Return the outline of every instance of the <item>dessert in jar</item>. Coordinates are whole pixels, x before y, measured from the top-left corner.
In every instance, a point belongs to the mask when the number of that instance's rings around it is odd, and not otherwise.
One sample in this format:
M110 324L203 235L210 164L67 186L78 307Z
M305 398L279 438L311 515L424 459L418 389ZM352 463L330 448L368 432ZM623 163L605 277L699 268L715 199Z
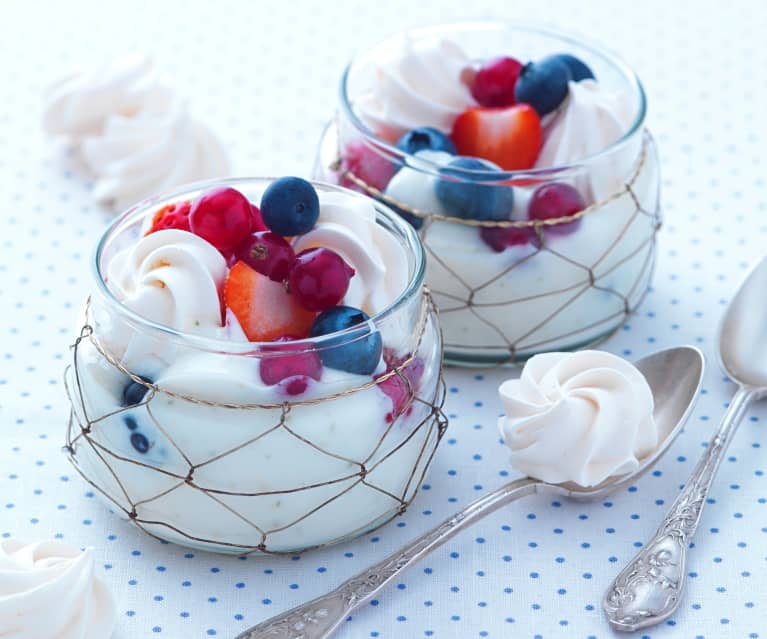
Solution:
M359 54L345 70L341 83L339 113L322 138L314 173L370 194L394 208L417 229L427 250L427 282L439 306L447 360L469 364L496 364L526 358L538 352L576 349L600 341L618 327L641 300L649 285L655 258L655 235L660 225L658 160L654 143L644 126L646 106L644 91L636 75L618 59L598 47L552 31L492 22L437 26L399 34Z
M386 207L345 189L289 177L276 180L240 179L209 183L139 204L114 222L101 238L94 259L95 290L86 307L83 326L66 379L73 407L67 443L73 464L114 508L150 534L185 545L226 552L292 552L339 541L375 528L403 510L413 498L443 432L440 335L429 296L423 291L424 253L414 229Z

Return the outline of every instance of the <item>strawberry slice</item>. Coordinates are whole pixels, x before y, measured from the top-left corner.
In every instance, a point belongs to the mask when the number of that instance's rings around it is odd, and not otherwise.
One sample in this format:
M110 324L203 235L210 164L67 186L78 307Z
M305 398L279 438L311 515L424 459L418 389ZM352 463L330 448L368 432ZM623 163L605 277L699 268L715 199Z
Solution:
M519 104L505 108L494 108L474 107L463 112L454 123L451 137L459 154L477 157L493 162L505 170L525 170L533 167L539 154L542 143L542 133L540 119L536 111L528 104Z
M160 230L171 229L176 229L190 231L190 223L189 218L191 202L187 201L183 201L166 205L158 210L154 215L150 229L144 234L147 235Z
M288 334L302 338L307 336L316 314L304 310L282 285L260 274L242 261L237 261L230 271L224 286L224 303L235 315L247 337L251 341L271 341Z

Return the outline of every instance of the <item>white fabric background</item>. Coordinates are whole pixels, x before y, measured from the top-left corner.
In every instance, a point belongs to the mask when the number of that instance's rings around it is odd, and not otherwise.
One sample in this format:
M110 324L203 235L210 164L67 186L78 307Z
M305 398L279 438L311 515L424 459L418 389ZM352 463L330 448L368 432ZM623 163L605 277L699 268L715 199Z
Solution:
M339 74L354 50L386 34L412 26L450 19L497 16L541 22L580 32L615 49L640 72L650 100L649 122L661 146L665 216L655 287L629 325L606 345L612 351L633 358L668 345L693 342L710 356L704 392L685 432L656 472L605 503L581 504L535 496L497 513L442 548L346 624L340 637L611 637L598 603L610 578L652 532L693 467L734 389L716 365L715 330L721 310L745 271L767 248L764 106L767 102L767 5L759 1L703 2L434 1L360 2L329 0L318 2L3 2L0 34L0 535L36 539L58 536L77 546L94 545L100 569L118 598L119 637L232 637L245 627L325 591L508 478L510 465L494 426L500 407L495 391L505 372L448 371L450 428L423 491L410 512L381 531L351 543L296 558L228 558L189 551L146 538L101 507L60 454L67 408L61 378L79 307L89 289L89 256L107 216L90 203L87 180L62 165L62 150L42 136L39 117L42 88L68 70L136 48L151 51L174 85L187 94L195 111L217 130L232 153L236 173L246 175L308 174L320 128L333 111ZM767 410L762 405L751 410L721 470L690 556L688 589L679 612L665 626L646 632L649 637L767 637L767 484L765 459Z

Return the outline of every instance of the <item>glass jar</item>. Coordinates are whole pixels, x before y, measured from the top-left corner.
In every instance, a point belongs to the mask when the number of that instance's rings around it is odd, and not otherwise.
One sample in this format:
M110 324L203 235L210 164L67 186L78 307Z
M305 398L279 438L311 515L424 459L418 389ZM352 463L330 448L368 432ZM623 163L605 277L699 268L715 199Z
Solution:
M659 170L656 146L645 126L646 98L638 77L614 55L574 37L541 28L495 22L477 22L430 27L399 34L367 49L352 60L341 78L339 112L323 134L314 169L315 177L354 188L387 203L417 228L428 254L426 281L438 303L448 362L470 365L495 365L521 360L543 351L580 349L599 342L615 331L638 305L649 287L654 266L656 233L660 227ZM521 171L483 171L443 167L448 159L422 153L411 155L400 150L394 143L407 127L388 126L385 113L369 116L369 98L384 69L398 74L392 62L404 46L415 50L445 40L460 46L474 69L487 59L510 54L535 60L552 53L569 52L589 64L601 85L620 96L630 113L630 124L622 128L620 138L598 152L569 163ZM586 207L572 214L545 219L529 219L527 206L534 190L551 183L565 183L578 189ZM468 219L456 216L451 195L463 186L480 188L497 202L509 197L503 219ZM550 114L542 119L544 136L557 115Z
M86 306L82 327L66 377L72 408L66 446L75 467L115 511L156 537L201 549L234 553L291 553L344 540L374 529L404 510L416 493L446 426L440 407L444 397L441 369L442 343L435 312L424 284L424 251L414 230L384 206L375 202L377 221L403 248L408 260L409 283L398 299L368 322L337 333L297 341L260 343L206 337L180 332L148 320L126 307L114 295L107 283L108 264L122 249L136 245L153 214L168 203L193 199L219 180L142 202L111 223L98 244L93 262L95 289ZM384 354L374 375L360 375L324 367L319 379L304 378L299 389L263 382L263 369L345 347L373 336L381 336ZM270 180L245 177L224 182L257 202ZM316 184L317 191L340 191L338 187Z

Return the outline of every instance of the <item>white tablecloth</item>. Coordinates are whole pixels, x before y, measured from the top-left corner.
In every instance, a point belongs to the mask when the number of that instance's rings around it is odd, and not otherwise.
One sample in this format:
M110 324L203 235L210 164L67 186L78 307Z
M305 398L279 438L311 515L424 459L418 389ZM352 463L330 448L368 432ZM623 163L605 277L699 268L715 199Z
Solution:
M703 347L709 359L703 394L688 427L655 472L606 502L584 504L535 496L497 513L447 544L350 619L340 637L610 637L599 603L609 579L653 531L693 467L735 388L717 368L715 334L718 317L746 268L767 249L766 132L763 113L767 99L767 7L762 2L494 2L487 0L444 3L433 0L367 3L326 0L322 2L29 2L4 4L0 21L0 363L0 535L32 539L59 537L77 546L95 546L99 569L117 596L119 615L117 637L229 637L256 622L325 591L513 475L496 430L496 386L507 373L448 370L450 429L421 494L407 515L358 541L293 558L227 558L152 541L104 509L61 454L67 406L61 380L78 308L90 287L89 258L107 216L91 203L86 181L62 167L60 149L42 136L39 116L42 88L72 67L86 66L134 48L147 50L229 146L238 175L308 174L320 128L333 111L339 72L354 50L381 36L411 26L455 18L499 16L544 22L588 35L620 52L640 73L650 98L649 122L661 146L665 216L654 288L634 318L605 347L631 358L673 344L690 343ZM690 555L688 588L678 613L663 626L645 633L652 637L767 637L767 501L765 407L750 411L717 480Z

